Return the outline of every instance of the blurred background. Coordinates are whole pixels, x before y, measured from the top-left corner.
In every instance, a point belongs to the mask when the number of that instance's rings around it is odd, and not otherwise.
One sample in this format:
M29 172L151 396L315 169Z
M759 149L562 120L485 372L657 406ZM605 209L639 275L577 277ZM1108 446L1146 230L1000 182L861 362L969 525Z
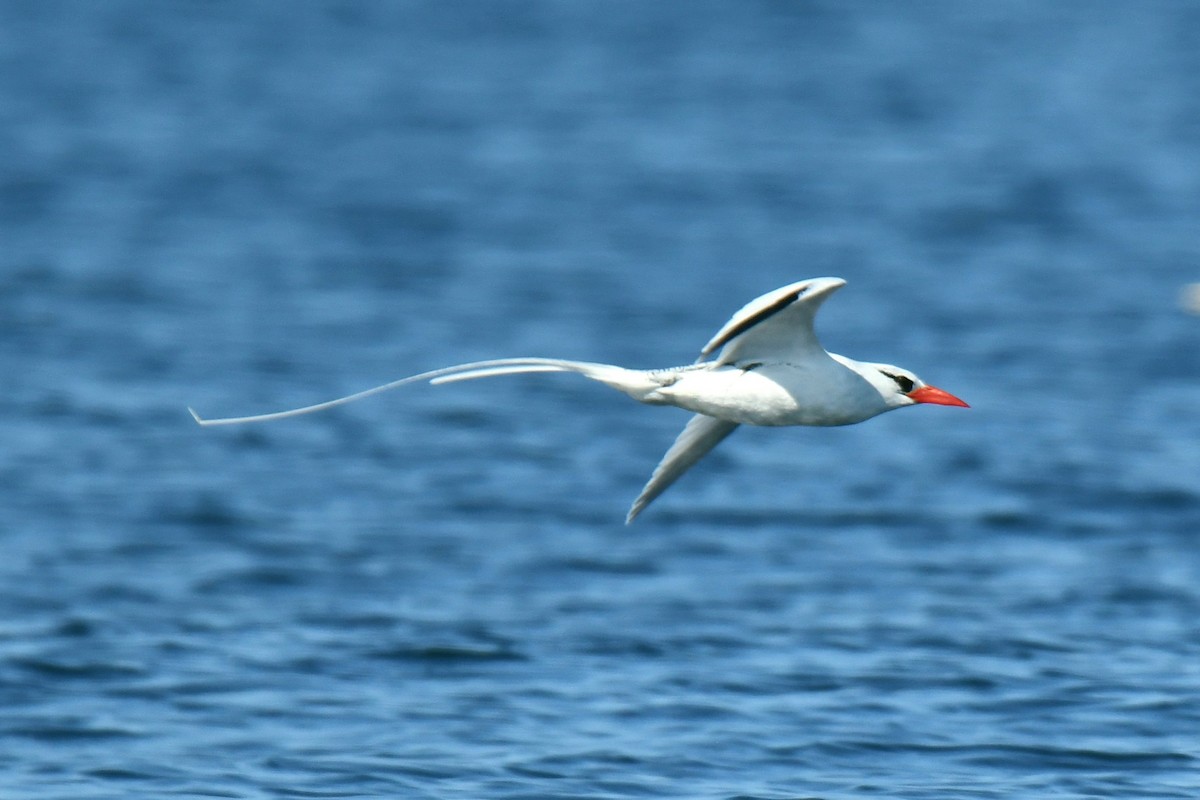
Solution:
M490 797L1187 797L1195 791L1200 690L1200 319L1190 314L1200 267L1200 6L1186 2L488 2L12 2L0 3L0 454L6 511L0 523L0 794L25 797L305 796ZM846 429L740 430L626 529L623 514L688 415L644 406L574 376L534 376L402 390L317 416L252 428L198 429L186 414L242 415L312 403L441 365L506 356L554 356L653 368L682 364L747 300L785 283L827 274L850 281L817 320L826 347L856 358L901 364L973 404L970 411L923 407Z

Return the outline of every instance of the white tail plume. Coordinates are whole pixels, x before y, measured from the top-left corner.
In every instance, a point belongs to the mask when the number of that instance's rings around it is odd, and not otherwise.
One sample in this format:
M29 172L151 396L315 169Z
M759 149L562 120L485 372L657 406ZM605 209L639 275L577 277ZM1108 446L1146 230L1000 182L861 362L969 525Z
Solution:
M603 364L544 358L511 358L475 362L442 368L407 377L336 399L289 410L246 416L208 419L200 416L193 408L188 408L195 421L202 426L230 425L272 421L316 412L342 405L409 384L427 381L434 385L459 381L513 374L548 372L573 372L603 383L627 394L635 399L644 400L647 394L660 387L661 383L652 379L650 372Z

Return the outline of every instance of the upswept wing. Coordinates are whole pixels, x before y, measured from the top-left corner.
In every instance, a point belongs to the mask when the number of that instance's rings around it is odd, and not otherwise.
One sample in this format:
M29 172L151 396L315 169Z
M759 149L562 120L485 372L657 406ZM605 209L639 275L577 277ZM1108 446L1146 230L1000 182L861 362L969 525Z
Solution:
M722 349L716 363L720 365L759 360L784 360L823 350L814 330L814 318L817 310L827 297L846 283L842 278L825 277L805 280L788 285L758 297L739 310L703 348L697 364Z
M697 414L687 424L655 469L650 479L628 512L626 524L630 523L656 498L660 495L685 472L738 427L736 423Z

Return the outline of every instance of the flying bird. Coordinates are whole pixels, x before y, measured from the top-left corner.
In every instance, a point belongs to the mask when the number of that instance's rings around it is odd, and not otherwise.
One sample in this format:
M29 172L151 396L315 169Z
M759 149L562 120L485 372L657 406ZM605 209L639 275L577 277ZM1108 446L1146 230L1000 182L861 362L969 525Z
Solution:
M695 364L645 371L612 365L550 358L508 358L467 363L420 373L338 399L286 411L240 417L205 419L189 408L197 423L206 426L241 424L279 419L323 410L411 383L427 381L435 385L510 374L549 372L572 372L602 383L646 404L676 406L695 413L661 460L627 514L627 525L687 470L741 425L778 426L839 426L858 423L888 411L918 404L968 407L966 402L923 381L909 370L887 364L858 361L824 350L814 331L814 315L826 299L846 283L842 278L825 277L798 281L758 297L739 309L703 348Z

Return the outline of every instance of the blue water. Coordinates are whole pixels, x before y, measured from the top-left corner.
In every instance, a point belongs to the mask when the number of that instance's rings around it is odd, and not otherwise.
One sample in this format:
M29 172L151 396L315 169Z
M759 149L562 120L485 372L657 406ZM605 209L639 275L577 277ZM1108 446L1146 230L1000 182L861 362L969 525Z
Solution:
M76 798L1192 798L1200 796L1200 324L1179 306L1181 288L1200 279L1200 6L1186 2L468 2L140 2L0 4L0 479L0 798ZM915 408L845 429L740 430L627 529L623 513L688 415L640 405L577 377L540 375L404 390L316 416L251 428L198 429L184 411L241 415L315 402L425 369L483 358L540 354L658 368L687 362L736 307L779 284L825 274L849 280L818 321L826 345L854 357L898 363L971 402L973 409Z

